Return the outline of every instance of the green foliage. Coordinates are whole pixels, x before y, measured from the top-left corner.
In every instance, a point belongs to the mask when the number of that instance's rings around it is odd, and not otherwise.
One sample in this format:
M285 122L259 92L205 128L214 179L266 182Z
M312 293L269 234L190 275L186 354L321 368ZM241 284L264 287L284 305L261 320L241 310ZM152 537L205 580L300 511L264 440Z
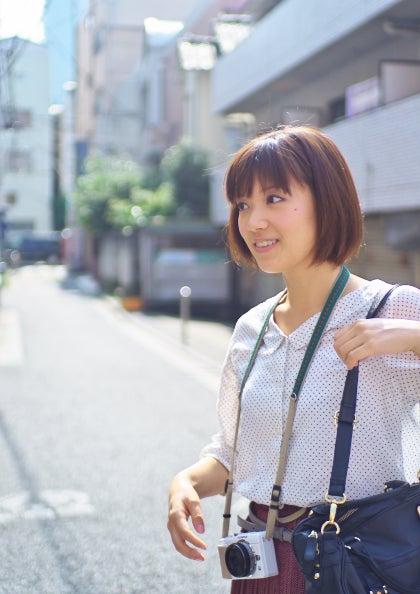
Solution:
M209 209L209 195L210 189L208 171L208 159L205 151L188 143L181 143L170 148L166 153L161 164L161 169L163 178L171 182L174 189L174 198L178 208L178 213L187 216L208 217Z
M180 144L169 148L162 161L153 162L146 171L142 171L134 162L108 157L94 157L87 160L86 173L78 177L76 184L75 203L80 223L89 229L97 237L113 229L121 230L130 227L139 227L155 216L167 217L172 215L207 218L209 207L209 179L207 171L207 156L205 152L189 144Z
M175 213L175 204L172 184L168 182L161 183L154 191L143 188L133 188L132 199L137 213L141 210L141 216L145 217L146 219L155 216L169 216Z
M166 183L161 185L154 191L137 187L133 187L129 201L118 198L114 198L109 201L107 215L107 219L110 224L119 228L130 227L139 227L143 225L150 219L155 216L168 216L174 213L174 204L171 185Z
M173 206L172 193L168 184L160 185L155 191L143 188L143 178L141 170L135 163L112 158L97 157L88 160L86 166L86 173L78 178L76 186L75 198L79 219L82 225L90 229L94 235L99 236L112 229L122 229L128 226L138 226L143 224L151 217L157 215L165 216L173 212Z

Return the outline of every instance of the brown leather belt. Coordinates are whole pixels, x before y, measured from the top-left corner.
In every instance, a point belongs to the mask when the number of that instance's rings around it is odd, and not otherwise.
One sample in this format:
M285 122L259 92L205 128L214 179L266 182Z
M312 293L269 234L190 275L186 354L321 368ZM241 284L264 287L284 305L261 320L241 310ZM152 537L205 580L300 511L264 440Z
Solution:
M247 520L239 516L237 518L237 522L240 527L247 532L264 531L266 528L266 522L258 518L253 512L251 505L248 513L249 517ZM293 530L282 526L275 526L273 537L283 542L287 542L291 543ZM305 514L306 508L303 507L289 515L284 517L279 517L278 521L285 524L297 519Z

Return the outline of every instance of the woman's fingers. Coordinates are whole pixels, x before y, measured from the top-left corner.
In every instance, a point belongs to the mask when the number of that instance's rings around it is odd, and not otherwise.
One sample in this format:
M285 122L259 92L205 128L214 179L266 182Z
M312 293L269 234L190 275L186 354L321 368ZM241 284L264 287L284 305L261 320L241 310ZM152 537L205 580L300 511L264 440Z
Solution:
M204 457L193 465L177 474L172 480L169 492L169 509L167 526L176 550L188 558L196 560L204 560L202 550L206 550L206 544L199 535L205 534L205 526L201 505L201 498L223 492L228 473L227 469L219 461L212 457Z
M196 491L192 486L190 481L181 475L178 475L174 480L170 489L168 522L167 526L176 550L188 558L196 560L203 560L204 556L198 549L206 550L206 543L190 528L189 519L191 520L194 530L200 534L204 533L205 529L200 500Z
M352 324L339 330L334 337L334 346L337 353L346 365L350 369L366 358L377 355L396 354L412 350L418 352L420 338L420 324L416 321L395 319L375 318L358 320Z
M206 550L206 545L203 540L196 535L191 529L187 520L184 512L175 511L169 513L168 527L173 543L177 551L184 555L186 557L195 560L204 560L204 556L198 549ZM204 532L204 523L202 518L197 520L198 524L201 528L201 532Z

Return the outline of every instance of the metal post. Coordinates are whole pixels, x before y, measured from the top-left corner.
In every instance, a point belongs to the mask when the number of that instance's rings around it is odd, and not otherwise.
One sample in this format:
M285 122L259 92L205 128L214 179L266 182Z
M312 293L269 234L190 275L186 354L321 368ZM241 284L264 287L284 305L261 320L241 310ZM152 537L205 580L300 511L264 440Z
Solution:
M190 318L191 302L191 288L188 286L183 286L180 290L180 307L181 329L181 339L183 344L187 344L188 342L187 326Z
M4 257L4 250L6 230L6 223L5 219L6 213L6 208L3 204L0 207L0 308L2 305L2 296L4 281L4 276L6 268L6 264L3 259Z

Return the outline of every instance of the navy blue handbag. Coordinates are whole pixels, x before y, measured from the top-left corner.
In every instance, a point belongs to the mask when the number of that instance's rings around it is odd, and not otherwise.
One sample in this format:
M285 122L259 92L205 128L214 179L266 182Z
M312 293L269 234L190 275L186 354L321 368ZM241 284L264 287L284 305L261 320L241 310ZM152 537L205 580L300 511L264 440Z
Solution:
M294 531L292 539L293 551L306 579L306 592L315 594L420 594L420 483L411 484L395 481L387 484L386 489L383 493L358 500L353 500L340 505L334 518L330 518L331 504L322 504L312 509L310 516L301 521Z
M345 501L345 485L350 453L357 398L358 367L348 372L337 422L337 433L332 472L325 503L314 507L307 518L303 519L294 530L292 538L293 552L305 577L307 594L420 594L420 481L411 485L402 481L390 481L384 487L383 493L357 500ZM372 307L367 317L375 317L393 288L382 299L377 307Z

